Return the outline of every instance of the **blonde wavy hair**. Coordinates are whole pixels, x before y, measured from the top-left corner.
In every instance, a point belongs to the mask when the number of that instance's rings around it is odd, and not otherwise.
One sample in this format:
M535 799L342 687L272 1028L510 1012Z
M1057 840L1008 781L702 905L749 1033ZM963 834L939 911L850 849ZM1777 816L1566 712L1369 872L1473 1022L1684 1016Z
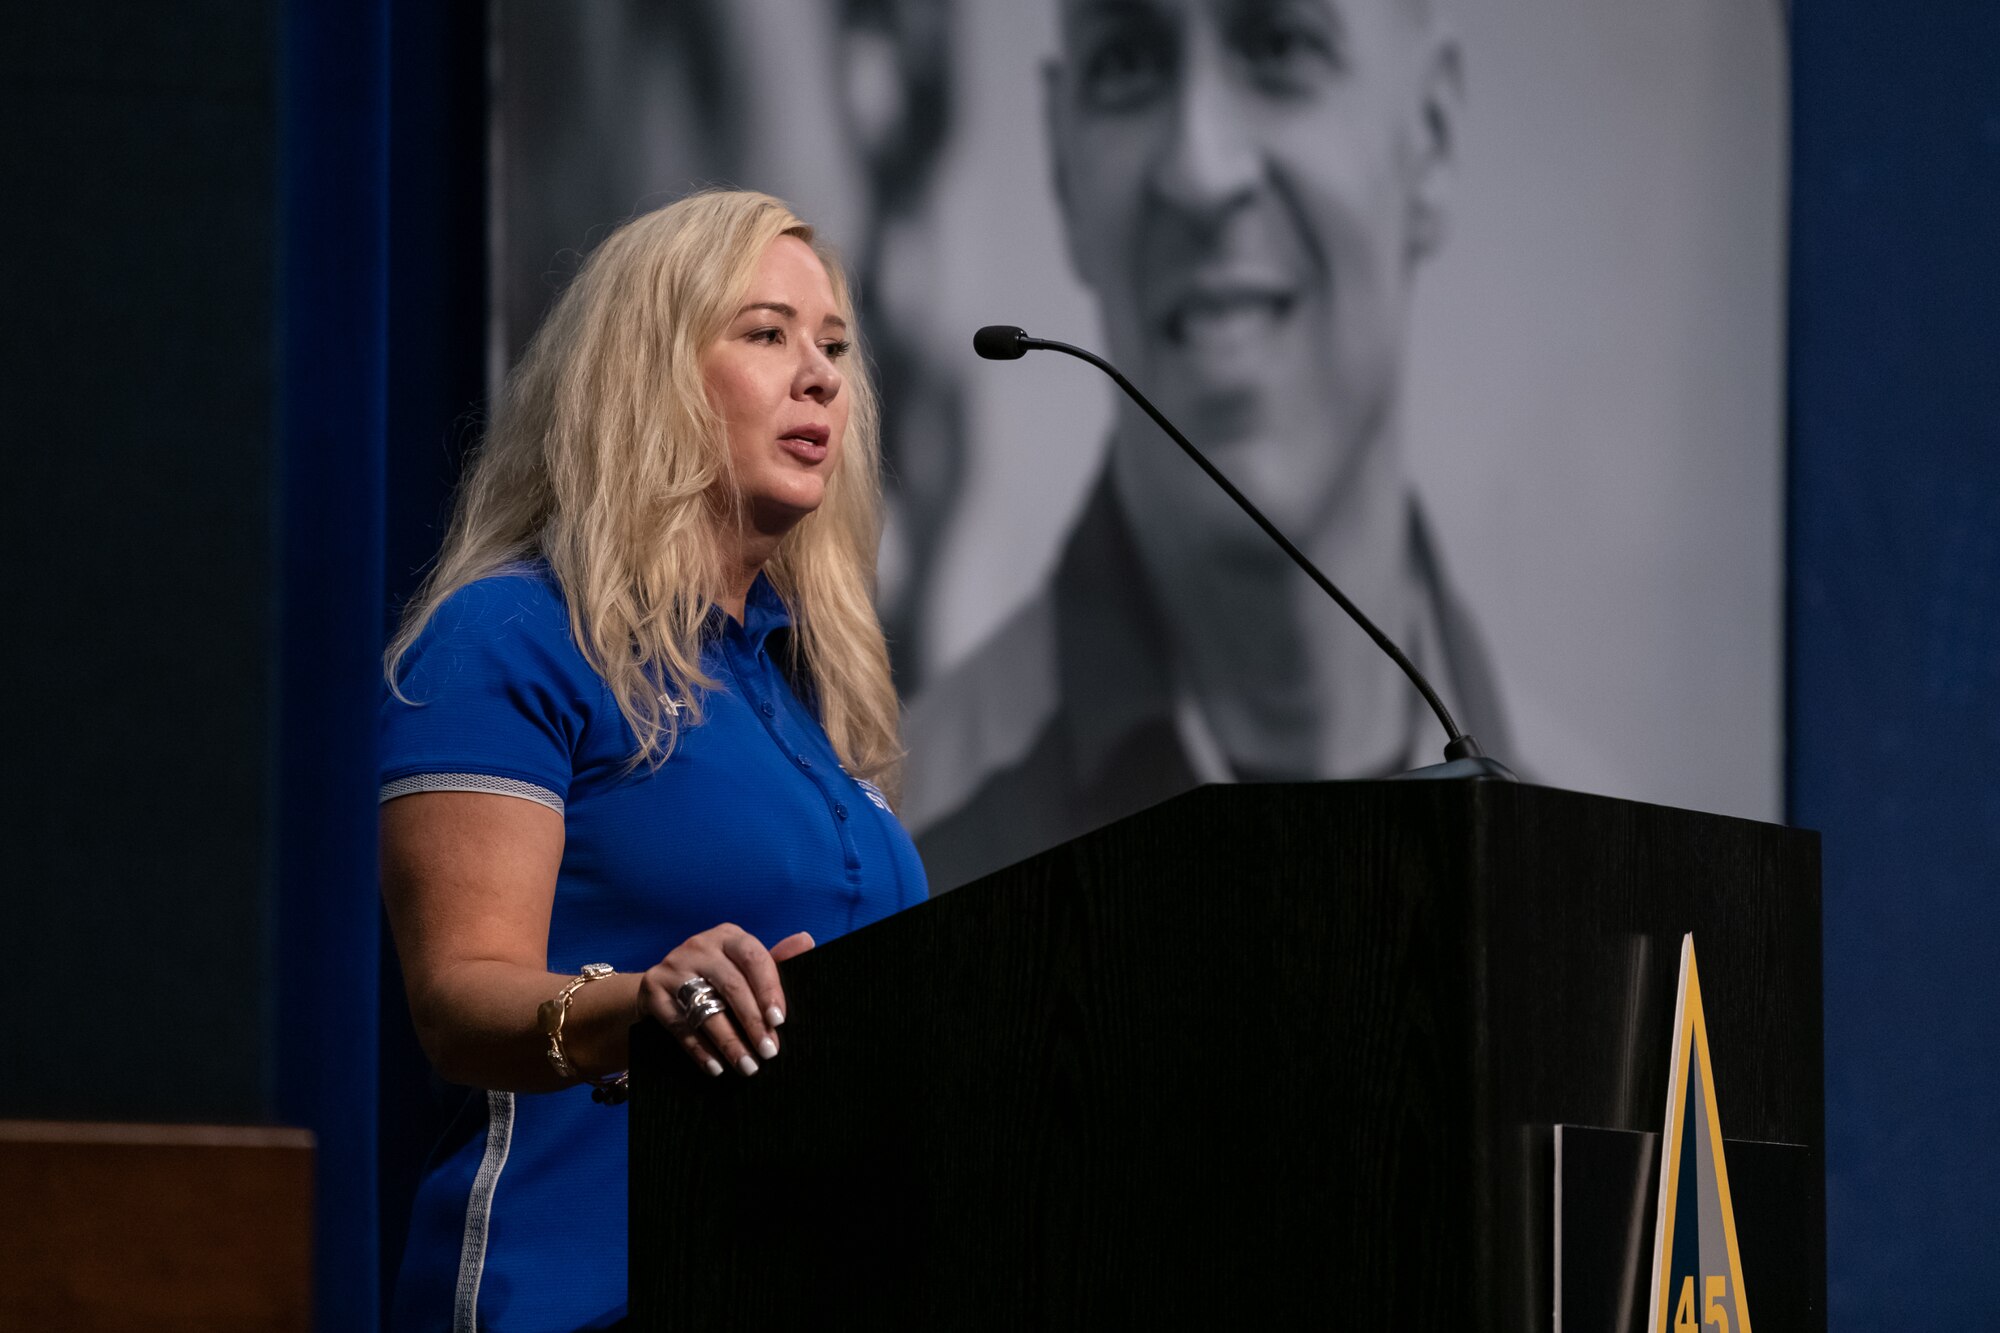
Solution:
M545 320L503 388L485 438L462 481L443 548L384 655L392 689L402 660L440 605L457 590L513 564L545 559L567 601L574 640L611 691L638 742L633 764L665 762L684 727L701 724L703 692L717 685L701 668L701 646L710 610L725 594L721 536L741 518L724 424L707 399L701 358L733 318L766 248L783 235L800 238L822 259L842 315L855 327L850 287L836 258L782 201L756 192L709 190L626 222L596 248ZM844 391L851 396L848 426L821 506L784 537L765 572L793 618L793 675L815 698L823 725L846 769L894 794L899 776L898 707L872 591L880 525L879 407L861 356L843 361Z

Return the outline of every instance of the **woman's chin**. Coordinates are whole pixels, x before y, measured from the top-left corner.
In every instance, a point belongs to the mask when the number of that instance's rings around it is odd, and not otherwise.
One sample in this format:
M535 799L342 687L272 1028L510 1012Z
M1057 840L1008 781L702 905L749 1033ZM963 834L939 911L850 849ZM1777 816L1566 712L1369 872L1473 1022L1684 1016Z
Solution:
M824 499L824 486L814 477L812 484L788 486L777 492L749 497L748 510L752 525L759 532L772 536L782 536L819 508Z

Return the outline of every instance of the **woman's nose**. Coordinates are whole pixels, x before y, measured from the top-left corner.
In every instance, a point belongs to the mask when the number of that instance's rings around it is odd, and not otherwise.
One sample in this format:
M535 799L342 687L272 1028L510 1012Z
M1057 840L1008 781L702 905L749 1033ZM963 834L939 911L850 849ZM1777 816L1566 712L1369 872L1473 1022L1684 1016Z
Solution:
M843 378L837 365L824 349L814 345L807 353L795 379L794 395L815 401L823 406L833 401L842 388Z

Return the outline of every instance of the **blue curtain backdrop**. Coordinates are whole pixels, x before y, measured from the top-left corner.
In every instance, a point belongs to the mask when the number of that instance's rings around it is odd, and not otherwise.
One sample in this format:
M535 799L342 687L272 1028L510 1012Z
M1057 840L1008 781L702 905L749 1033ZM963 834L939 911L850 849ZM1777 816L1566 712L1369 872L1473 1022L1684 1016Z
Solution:
M2000 6L1986 0L1915 4L1825 0L1794 6L1794 158L1791 376L1789 800L1791 822L1823 830L1830 1307L1834 1329L1993 1327L2000 1307L2000 711Z
M1789 797L1792 822L1824 831L1831 1307L1834 1327L1968 1327L2000 1310L2000 1066L1992 1016L2000 1006L2000 583L2000 6L1977 0L1909 7L1825 0L1793 9L1794 155L1789 561ZM481 381L482 7L371 0L290 0L282 45L279 710L274 1110L319 1134L319 1327L352 1331L376 1327L384 1252L394 1251L420 1136L422 1087L382 957L375 884L373 720L385 619L429 550Z
M477 0L291 0L285 11L281 61L281 281L279 714L274 1108L279 1119L312 1127L319 1137L317 1284L319 1328L362 1331L376 1327L401 1245L415 1176L437 1128L431 1082L408 1022L377 899L374 785L381 646L441 536L446 504L473 427L484 375L485 6Z
M316 1326L328 1330L371 1330L378 1318L376 1177L379 941L373 788L383 592L383 517L388 281L389 9L387 0L298 0L287 7L281 41L280 218L279 556L276 882L274 919L275 1113L317 1133Z
M388 632L438 548L464 452L476 437L485 375L486 50L484 0L396 0L391 4L388 353L382 626ZM382 952L378 1175L382 1277L386 1299L407 1230L409 1208L422 1163L443 1126L443 1106L408 1019L401 979L384 927Z

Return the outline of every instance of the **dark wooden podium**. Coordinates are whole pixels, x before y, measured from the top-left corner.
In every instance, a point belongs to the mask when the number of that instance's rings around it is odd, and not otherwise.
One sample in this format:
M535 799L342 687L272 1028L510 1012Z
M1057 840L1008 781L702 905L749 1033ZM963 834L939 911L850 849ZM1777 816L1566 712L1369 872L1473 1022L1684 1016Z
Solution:
M791 1011L782 1054L753 1079L709 1080L654 1027L635 1032L631 1201L633 1325L640 1330L805 1327L968 1329L1304 1326L1365 1329L1549 1329L1553 1299L1551 1139L1556 1125L1657 1132L1663 1113L1681 935L1695 933L1723 1128L1730 1139L1785 1142L1802 1169L1747 1172L1737 1191L1746 1291L1758 1330L1824 1327L1823 1115L1818 837L1754 822L1481 780L1203 787L803 956L783 968Z

